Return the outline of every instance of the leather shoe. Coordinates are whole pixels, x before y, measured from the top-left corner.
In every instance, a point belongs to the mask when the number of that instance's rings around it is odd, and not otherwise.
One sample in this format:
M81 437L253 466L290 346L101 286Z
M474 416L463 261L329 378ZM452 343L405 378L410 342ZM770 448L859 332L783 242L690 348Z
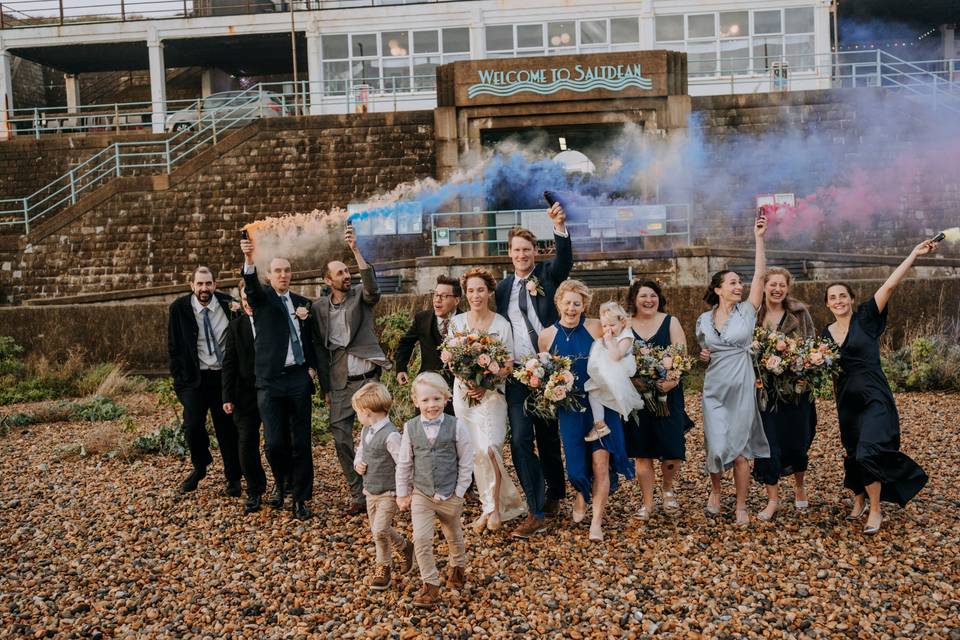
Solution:
M242 486L239 480L227 481L224 492L226 496L233 497L240 497L242 494Z
M244 506L244 512L248 514L253 513L260 511L261 507L262 495L260 494L254 494L248 496Z
M268 500L267 501L268 505L275 509L282 509L284 504L285 495L282 487L278 485L275 485Z
M344 512L346 516L351 517L355 516L360 515L366 512L366 507L365 503L359 502L352 502L348 508Z
M180 493L187 493L196 490L200 480L204 478L206 474L206 469L202 467L195 467L191 473L183 482L180 489Z
M312 513L307 507L305 502L301 501L295 501L293 505L293 514L296 519L302 520L306 520L312 517Z
M556 517L560 512L560 500L553 500L547 499L544 504L543 511L545 517L550 518Z

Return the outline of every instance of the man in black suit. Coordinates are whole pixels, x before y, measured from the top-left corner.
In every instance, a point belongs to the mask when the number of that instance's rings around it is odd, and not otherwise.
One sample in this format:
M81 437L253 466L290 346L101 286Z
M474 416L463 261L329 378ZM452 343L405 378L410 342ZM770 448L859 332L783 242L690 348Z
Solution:
M237 497L241 495L241 470L238 454L238 436L236 427L223 410L221 398L221 374L226 331L232 314L230 296L217 292L214 274L208 267L198 266L191 276L191 293L178 298L170 305L168 325L168 349L170 360L170 371L177 396L183 407L183 426L185 438L190 454L193 470L181 485L181 493L194 491L206 473L206 468L213 460L209 449L210 443L206 428L208 411L212 416L216 436L223 461L227 495Z
M227 328L222 373L222 399L224 412L232 416L239 435L239 461L246 483L247 490L246 513L252 513L260 510L263 493L266 489L266 478L260 456L260 429L261 419L257 404L257 395L254 369L255 351L255 332L253 313L242 286L240 294L243 313L231 321Z
M292 271L289 261L279 257L271 259L268 276L271 287L264 287L259 280L253 260L253 242L243 238L240 243L245 260L243 270L246 296L253 311L256 335L254 366L259 410L264 424L265 450L276 484L268 504L282 509L286 487L291 487L293 498L293 515L299 519L307 519L312 515L305 502L312 497L313 474L311 424L313 381L316 369L316 358L311 333L310 300L289 291Z
M395 354L398 384L405 385L409 383L408 367L415 346L419 344L421 356L420 372L431 371L440 373L452 385L452 376L442 363L439 356L439 348L446 336L450 321L457 312L462 294L461 284L458 279L444 275L439 275L433 296L432 309L417 312L411 325L399 341ZM448 403L445 412L453 416L452 401Z
M526 228L513 228L508 235L509 252L515 272L498 283L495 295L497 311L509 319L513 327L516 361L520 363L537 353L538 333L559 319L554 299L557 286L568 277L573 265L572 244L565 224L566 214L558 202L547 211L554 223L556 257L552 260L536 264L536 236ZM524 404L529 392L525 386L511 377L507 382L506 393L511 431L511 448L514 464L528 504L528 517L513 533L513 537L526 538L546 529L544 515L555 516L559 511L559 505L565 494L565 487L558 422L544 420L526 413Z

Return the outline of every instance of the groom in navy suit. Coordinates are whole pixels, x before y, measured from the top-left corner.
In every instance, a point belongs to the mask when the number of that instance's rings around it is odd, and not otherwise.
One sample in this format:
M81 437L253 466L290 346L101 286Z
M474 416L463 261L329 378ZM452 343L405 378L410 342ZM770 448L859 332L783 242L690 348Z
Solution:
M554 222L556 257L552 260L536 264L536 238L531 231L519 227L511 230L508 237L509 252L515 271L498 284L495 294L497 312L509 319L513 327L516 360L519 367L524 360L537 353L538 333L558 320L558 314L554 301L555 288L568 277L573 265L572 245L566 226L566 214L559 203L554 203L547 213ZM546 529L544 515L556 515L565 493L565 487L560 440L557 422L544 420L528 414L523 407L528 394L527 387L510 377L507 383L506 394L511 432L511 448L514 464L528 504L528 518L512 533L514 537L527 538Z
M286 489L292 491L294 517L307 520L312 515L306 505L312 494L313 474L311 435L311 421L313 382L317 366L309 318L311 304L308 298L289 292L292 271L289 261L278 257L271 259L268 277L271 285L265 288L260 282L253 260L253 242L243 238L240 245L245 259L243 274L247 299L253 310L255 330L255 372L258 406L264 425L265 452L275 479L275 489L268 502L273 507L282 509Z

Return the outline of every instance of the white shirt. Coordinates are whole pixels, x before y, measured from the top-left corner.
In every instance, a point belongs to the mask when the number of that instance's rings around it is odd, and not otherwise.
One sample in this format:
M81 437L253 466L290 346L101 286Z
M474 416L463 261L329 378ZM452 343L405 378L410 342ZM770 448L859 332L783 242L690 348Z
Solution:
M468 428L463 420L457 418L455 439L458 456L458 476L454 494L462 499L470 485L473 473L473 462L474 452ZM409 436L409 430L405 429L401 439L401 444L396 470L396 479L397 495L401 497L412 495L413 487L413 451ZM435 441L442 425L442 420L440 424L424 425L425 436L431 444ZM435 494L433 498L440 501L444 501L452 497Z
M255 339L256 337L256 327L253 315L249 315L246 317L248 317L251 327L252 334Z
M515 358L518 363L539 352L537 345L532 342L522 315L519 304L519 298L521 285L519 276L514 274L513 286L511 290L506 314L513 328L513 334L515 346ZM533 329L538 335L544 328L536 314L534 302L536 298L528 293L527 316ZM532 273L528 277L532 277Z
M211 294L211 300L205 308L195 295L191 296L191 305L199 329L197 345L197 351L199 359L200 370L220 370L222 365L217 360L216 351L209 351L204 328L203 309L210 309L209 316L215 340L219 344L221 355L225 349L226 329L229 321L216 297Z
M364 446L370 442L378 431L389 423L389 418L387 417L372 425L364 431L365 436L361 438L355 454L354 465L355 467L364 462ZM394 432L386 437L385 447L395 462L398 462L400 452L402 436L399 432ZM364 488L363 493L368 496L372 495ZM395 492L387 492L387 495L395 495Z

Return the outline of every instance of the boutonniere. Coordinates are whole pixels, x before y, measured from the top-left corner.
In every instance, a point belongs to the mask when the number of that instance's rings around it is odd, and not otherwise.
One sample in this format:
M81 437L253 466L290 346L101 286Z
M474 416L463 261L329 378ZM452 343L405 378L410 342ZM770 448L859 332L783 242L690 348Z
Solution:
M544 291L538 279L534 276L530 276L527 280L526 284L526 288L529 295L533 297L539 295L543 295Z
M299 320L304 321L308 318L309 314L309 308L306 306L300 306L295 309L295 315Z
M236 313L240 311L241 307L240 303L234 300L230 302L229 307L229 308L232 313Z

